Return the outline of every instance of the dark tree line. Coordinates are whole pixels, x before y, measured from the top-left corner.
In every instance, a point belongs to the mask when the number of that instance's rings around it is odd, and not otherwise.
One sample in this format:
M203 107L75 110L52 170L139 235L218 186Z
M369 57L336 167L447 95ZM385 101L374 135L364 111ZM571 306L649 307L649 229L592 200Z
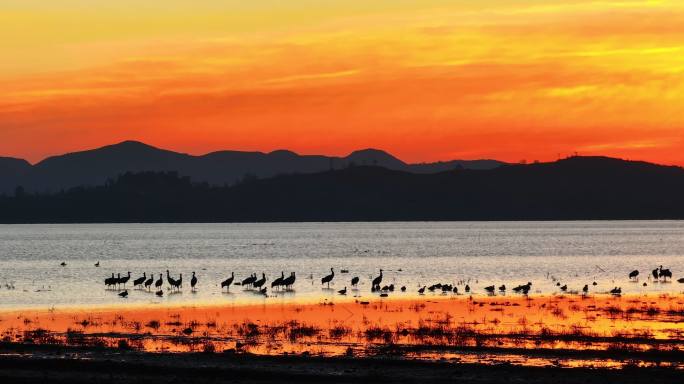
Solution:
M265 179L247 178L235 186L211 186L205 183L196 183L175 173L127 173L101 186L76 188L52 194L21 194L0 197L0 222L214 222L269 221L487 220L631 219L684 219L684 169L604 158L571 158L553 163L505 166L491 170L459 170L434 174L416 174L375 167L359 166L313 174L288 175Z

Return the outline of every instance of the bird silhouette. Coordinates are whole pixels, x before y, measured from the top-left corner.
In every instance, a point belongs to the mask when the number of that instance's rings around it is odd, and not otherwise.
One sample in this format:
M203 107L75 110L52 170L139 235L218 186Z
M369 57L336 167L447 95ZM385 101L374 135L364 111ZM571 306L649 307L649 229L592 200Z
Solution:
M161 289L157 291L156 290L155 294L160 297L163 296L163 292Z
M194 271L192 272L191 285L191 290L193 290L194 291L197 284L198 280L196 276Z
M119 279L119 284L123 284L123 285L125 289L126 283L130 280L131 274L131 272L127 272L127 276L125 276Z
M423 294L424 294L426 287L427 286L425 286L421 287L418 291L418 293L422 295Z
M356 276L351 279L351 283L352 287L356 287L359 281L360 280L358 276Z
M159 289L162 286L163 282L163 276L160 272L159 277L159 278L155 283L155 288Z
M484 289L489 293L493 293L495 290L495 286L493 285L489 286L486 286Z
M94 264L95 267L99 267L100 266L100 262L99 261Z
M172 288L175 287L176 281L175 283L175 279L170 276L170 274L169 270L166 270L167 280L169 284Z
M137 286L141 286L147 279L145 272L144 272L142 277L138 278L133 281L134 287Z
M148 290L150 289L152 284L154 280L154 277L152 273L151 273L149 278L144 282L144 287L148 289Z
M66 262L62 262L60 265L60 266L65 267L67 265Z
M296 280L296 276L295 272L291 272L291 275L283 279L281 285L284 286L285 286L286 290L292 290L294 284Z
M321 279L321 284L327 284L328 289L330 287L330 283L333 279L335 275L333 268L331 268L331 274L330 274L326 276Z
M247 286L251 286L256 280L256 274L253 274L248 277L249 278L243 279L241 283L243 287Z
M258 280L253 283L253 287L259 289L265 284L266 280L265 273L262 273L262 278Z
M589 289L588 285L586 283L582 289L583 293L586 294L588 293Z
M505 292L506 291L506 287L505 285L501 285L499 288L500 293L501 292Z
M285 279L284 275L284 271L281 271L281 276L275 279L271 284L271 288L277 288L279 289L283 284L284 279Z
M470 292L470 286L466 284L465 288L465 292L468 293Z
M634 279L635 279L635 281L639 274L639 271L637 270L633 270L633 271L629 273L629 279Z
M568 285L564 285L560 287L560 290L564 292L566 292L568 287L566 286Z
M375 277L372 281L372 287L380 288L379 287L380 283L382 282L383 276L383 271L384 270L380 269L379 274L379 276Z
M124 298L126 298L128 296L128 292L129 291L125 290L117 294L121 297Z
M345 285L344 289L338 291L338 294L342 295L346 295L347 291L347 287Z
M117 280L113 272L111 277L105 278L104 282L107 287L111 287L111 286L116 284Z
M234 272L231 272L231 277L230 277L225 280L221 282L221 288L223 289L225 286L229 292L230 285L233 283L234 279Z

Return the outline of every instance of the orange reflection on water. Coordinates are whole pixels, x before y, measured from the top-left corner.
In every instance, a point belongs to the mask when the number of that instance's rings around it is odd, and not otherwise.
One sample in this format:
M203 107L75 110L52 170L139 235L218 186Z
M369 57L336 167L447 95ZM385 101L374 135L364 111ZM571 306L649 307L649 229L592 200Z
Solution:
M446 359L464 362L508 362L527 365L608 366L663 364L679 365L683 346L684 296L623 296L452 297L382 300L310 304L216 305L182 307L153 307L26 311L8 311L0 314L0 330L5 341L29 343L49 343L132 348L153 352L225 352L267 354L291 354L374 356L379 355L426 359Z

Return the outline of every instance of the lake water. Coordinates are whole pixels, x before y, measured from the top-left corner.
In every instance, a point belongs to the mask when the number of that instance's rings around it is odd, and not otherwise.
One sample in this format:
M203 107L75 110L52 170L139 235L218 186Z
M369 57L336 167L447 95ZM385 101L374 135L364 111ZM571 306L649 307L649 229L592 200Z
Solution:
M407 287L407 293L393 292L390 297L414 296L419 286L440 282L449 283L467 281L476 294L484 294L483 287L491 284L512 286L533 281L532 293L550 294L559 292L556 281L567 284L570 290L579 290L588 282L593 292L605 292L618 285L625 293L682 292L684 285L675 281L684 276L684 221L578 221L573 222L462 222L195 224L0 225L0 308L46 308L84 305L183 304L211 302L242 303L337 300L343 299L335 291L349 285L353 275L361 278L358 291L349 291L348 297L372 298L369 279L377 275L380 268L385 270L383 283ZM106 290L102 281L113 273L133 272L131 281L144 273L164 273L168 269L174 277L182 273L185 284L182 293L170 294L165 278L163 298L144 291L129 289L129 298L121 299L115 290ZM281 273L298 272L294 292L260 295L233 285L230 293L222 292L218 284L234 271L238 281L253 273L265 273L269 282ZM674 272L673 283L653 283L646 276L660 264ZM337 272L330 290L322 289L320 279L332 268ZM196 292L190 292L189 282L192 270L198 274L199 284ZM641 271L639 283L630 282L626 275L635 268Z

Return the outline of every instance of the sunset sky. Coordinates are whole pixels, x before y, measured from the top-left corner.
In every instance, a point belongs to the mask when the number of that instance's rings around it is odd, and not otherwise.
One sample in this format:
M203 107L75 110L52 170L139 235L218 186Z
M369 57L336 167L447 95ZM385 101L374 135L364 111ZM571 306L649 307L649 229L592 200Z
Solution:
M0 156L22 157L34 163L48 156L132 139L169 149L196 154L222 149L269 151L284 148L305 154L347 155L352 150L370 147L384 149L409 162L455 159L494 158L509 161L551 160L576 152L583 155L606 155L684 165L684 1L496 0L144 0L2 0L0 7Z

